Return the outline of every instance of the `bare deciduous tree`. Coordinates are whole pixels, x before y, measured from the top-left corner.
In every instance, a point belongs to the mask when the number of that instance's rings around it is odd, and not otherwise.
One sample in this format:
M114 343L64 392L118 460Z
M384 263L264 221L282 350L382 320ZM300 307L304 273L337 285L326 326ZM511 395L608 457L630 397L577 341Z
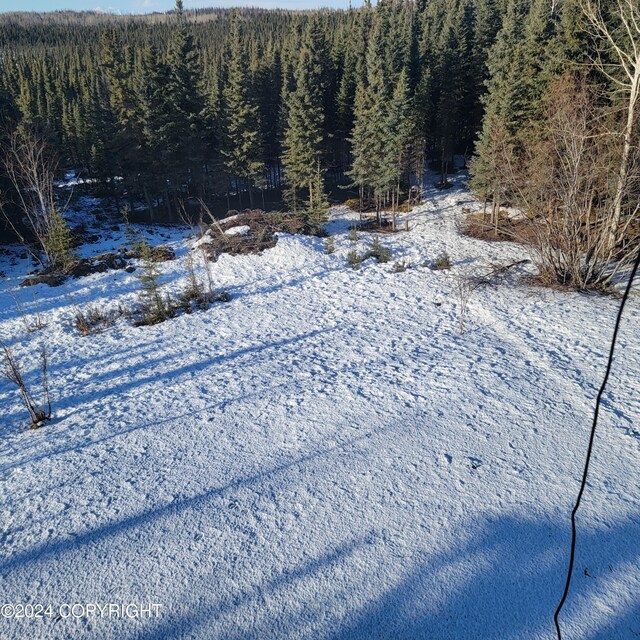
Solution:
M594 62L597 69L606 76L622 97L626 114L621 131L617 133L620 141L616 185L612 203L611 225L608 240L609 247L614 247L621 241L626 224L623 218L623 211L632 178L631 171L633 161L634 139L640 105L640 5L637 0L616 0L612 14L615 23L604 18L600 0L582 0L582 9L600 46L598 55ZM639 204L631 202L628 206L627 216L636 217L639 211Z
M594 285L606 286L632 261L636 248L630 225L638 210L637 202L622 226L617 202L620 195L619 179L614 185L609 177L619 149L616 138L612 137L604 114L593 106L596 101L583 76L577 80L569 75L565 75L551 86L548 107L548 127L547 148L540 151L539 158L553 170L546 172L547 192L551 195L546 200L542 223L535 226L544 267L553 269L557 281L584 288ZM627 163L625 182L629 184L631 164ZM620 247L623 238L632 241Z
M23 215L26 225L33 234L44 255L44 262L35 254L36 259L44 266L66 269L72 259L71 234L61 213L56 204L54 193L54 181L59 161L49 150L46 140L42 137L18 128L11 134L2 159L6 173L12 185L14 203ZM25 245L29 244L20 231L19 226L14 223L9 212L9 203L0 201L0 208L5 218Z
M619 183L611 178L611 167L616 166L619 150L618 140L611 133L609 113L597 106L600 101L584 75L576 76L568 71L551 84L545 97L546 115L540 127L529 138L531 142L509 178L511 192L517 194L518 203L531 217L531 223L526 227L543 280L579 288L606 287L631 263L637 249L637 230L632 227L633 220L637 218L639 204L632 191L625 190L626 215L621 225L615 205ZM630 161L627 167L627 187L633 184L634 166ZM611 231L616 229L616 242L611 243Z
M36 428L41 426L43 422L50 420L52 412L48 376L48 358L45 345L41 348L40 357L40 364L42 380L43 400L41 404L37 403L34 399L32 394L25 382L20 368L11 350L7 346L3 344L4 367L0 372L2 376L17 387L20 393L23 403L29 414L31 421L31 428Z

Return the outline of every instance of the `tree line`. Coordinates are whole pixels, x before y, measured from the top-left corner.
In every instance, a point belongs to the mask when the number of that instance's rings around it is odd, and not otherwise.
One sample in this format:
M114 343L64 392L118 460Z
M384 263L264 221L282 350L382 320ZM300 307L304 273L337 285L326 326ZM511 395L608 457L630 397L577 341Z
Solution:
M471 160L473 188L487 204L489 224L500 227L501 206L519 206L529 215L546 261L543 266L556 280L581 285L613 279L611 261L627 264L638 229L638 94L640 90L640 11L635 0L385 0L348 10L293 11L248 9L184 11L180 0L172 12L147 16L108 16L92 13L8 14L0 19L0 115L5 147L20 143L8 133L15 130L44 139L64 167L72 167L118 204L175 217L183 201L227 196L252 207L266 188L282 188L291 209L320 220L327 208L327 181L358 187L361 207L395 212L414 186L419 195L426 166L439 170L441 187L445 187L456 155Z
M363 198L382 205L398 199L411 180L420 179L426 159L431 158L450 166L453 153L470 153L481 122L486 56L500 26L504 2L493 0L436 0L432 1L385 0L347 11L292 12L246 9L199 12L183 11L179 1L176 10L161 17L123 17L65 13L26 18L21 14L0 19L2 118L45 136L65 165L74 168L120 201L144 202L151 210L161 207L174 214L180 199L243 192L245 204L252 204L261 188L285 186L291 207L317 213L324 205L325 179L351 181L359 185Z

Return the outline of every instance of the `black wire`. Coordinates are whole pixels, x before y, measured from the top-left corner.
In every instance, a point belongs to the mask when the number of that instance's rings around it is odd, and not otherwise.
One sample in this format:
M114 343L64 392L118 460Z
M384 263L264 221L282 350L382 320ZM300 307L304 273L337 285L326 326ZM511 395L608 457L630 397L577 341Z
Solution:
M559 624L558 618L567 598L571 582L575 556L576 538L576 525L575 518L585 489L595 436L601 401L610 374L617 337L622 316L625 305L629 296L632 284L640 265L640 247L627 284L618 312L610 348L608 361L605 375L597 397L594 415L581 484L580 489L571 516L572 537L569 564L566 583L562 597L554 615L554 621L558 640L562 640L561 630Z

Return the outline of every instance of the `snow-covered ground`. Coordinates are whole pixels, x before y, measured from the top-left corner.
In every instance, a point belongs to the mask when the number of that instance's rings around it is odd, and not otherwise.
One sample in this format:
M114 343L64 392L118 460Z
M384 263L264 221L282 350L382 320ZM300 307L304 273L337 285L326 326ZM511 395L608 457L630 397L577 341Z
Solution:
M332 212L337 251L325 256L321 238L281 235L277 246L259 256L222 256L212 269L217 285L231 292L231 301L151 327L133 327L125 318L96 336L81 337L71 325L74 307L132 305L140 287L135 275L120 271L97 274L56 287L17 288L29 267L25 259L0 255L0 338L10 345L31 381L37 378L37 344L48 344L55 419L43 428L29 432L16 390L0 382L0 603L53 605L54 615L35 620L0 618L0 639L36 639L297 638L344 640L552 638L552 616L564 583L570 541L569 514L577 492L597 389L602 377L618 299L537 288L523 283L521 270L501 284L480 289L471 296L465 334L459 335L456 275L490 262L510 262L527 256L522 246L469 239L456 232L464 207L478 207L461 185L446 192L430 192L424 205L409 215L410 232L380 237L393 251L392 263L365 262L357 272L347 267L349 212L339 207ZM565 638L613 640L640 637L640 380L640 306L637 293L627 308L610 385L604 400L589 483L578 519L578 548L573 586L562 619ZM60 604L160 603L157 619L59 616ZM172 244L179 259L161 264L166 291L177 291L187 282L184 257L192 241L185 230L159 228L152 241ZM10 293L14 290L28 313L40 310L48 327L28 334ZM451 271L435 271L426 266L444 250L452 257ZM123 241L116 233L83 252L108 250ZM392 272L393 260L410 262L406 272ZM372 237L363 232L358 243L362 252Z

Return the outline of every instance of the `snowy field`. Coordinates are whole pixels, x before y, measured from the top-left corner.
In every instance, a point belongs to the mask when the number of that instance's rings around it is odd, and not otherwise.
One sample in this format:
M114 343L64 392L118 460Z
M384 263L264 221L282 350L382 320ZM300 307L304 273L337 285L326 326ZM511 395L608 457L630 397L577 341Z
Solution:
M133 305L140 287L136 275L116 270L71 281L60 287L17 287L30 267L25 259L0 254L0 338L12 347L31 381L37 378L37 344L49 344L54 421L30 432L16 390L0 382L0 603L64 604L159 603L161 615L154 619L46 616L37 620L0 618L1 639L159 640L168 638L361 640L554 638L552 616L564 584L570 541L569 514L578 489L596 393L603 375L618 299L538 288L522 283L522 268L505 282L476 291L471 297L465 334L459 335L456 275L491 262L508 263L528 256L521 246L470 239L457 233L463 207L479 207L460 185L450 191L428 193L426 203L409 215L410 232L380 237L394 251L391 264L366 261L357 272L347 266L349 214L343 207L332 210L337 252L325 256L322 238L280 235L277 246L259 256L223 256L212 268L216 283L231 293L231 301L151 327L134 327L124 318L98 335L80 337L72 325L73 307ZM578 546L574 582L561 620L567 640L640 638L640 333L640 302L637 292L628 306L610 384L604 400L589 483L578 519ZM177 292L186 283L185 255L194 239L175 227L150 234L154 244L171 243L179 259L161 264L165 290ZM38 332L27 334L10 292L14 291L29 314L39 310L48 325ZM123 237L112 231L84 253L120 246ZM426 266L445 249L452 258L451 271L435 271ZM410 268L392 273L392 263L405 258ZM360 234L360 251L369 246L371 235Z

